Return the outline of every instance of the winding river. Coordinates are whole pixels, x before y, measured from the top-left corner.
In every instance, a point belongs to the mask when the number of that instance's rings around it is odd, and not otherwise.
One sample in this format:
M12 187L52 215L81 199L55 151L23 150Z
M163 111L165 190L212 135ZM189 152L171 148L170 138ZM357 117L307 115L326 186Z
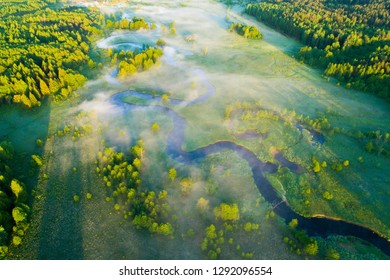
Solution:
M210 145L195 150L190 152L184 151L182 147L185 137L186 120L180 116L173 110L162 105L161 97L154 97L148 94L138 92L129 90L115 94L110 97L110 102L123 109L124 114L130 110L157 110L167 115L172 119L173 125L173 129L168 135L166 152L171 157L177 161L190 164L211 154L226 150L231 150L247 161L251 169L255 183L262 196L270 203L274 205L274 212L288 222L294 219L298 219L298 228L306 231L309 235L325 237L332 235L354 236L364 240L376 246L386 254L390 256L390 241L380 235L372 230L364 226L340 220L324 217L313 217L309 218L301 216L293 211L286 201L279 197L276 191L264 176L265 173L273 173L277 171L279 165L259 160L253 152L242 146L230 141L219 141ZM216 91L215 87L208 81L207 76L202 69L191 67L178 62L172 55L168 55L173 51L184 52L185 56L192 54L183 50L167 47L164 51L164 55L165 63L172 65L179 68L185 68L200 78L207 88L206 92L198 97L190 101L170 100L170 104L181 108L204 102L214 95ZM295 163L287 160L281 153L277 153L275 157L280 166L289 168L292 172L299 173L306 172L303 168ZM137 105L128 103L123 100L128 96L133 96L148 101L151 105ZM311 134L313 141L319 144L324 144L325 138L320 133L304 128ZM303 128L301 124L296 124L297 129L302 133ZM111 76L113 82L115 78ZM115 75L116 71L111 74Z
M270 203L275 205L274 212L288 222L294 219L298 219L298 228L305 230L309 235L325 237L332 235L354 236L369 242L377 247L385 253L390 256L390 242L385 238L370 229L363 226L339 220L323 217L315 217L309 218L299 215L292 210L288 203L280 198L275 190L265 177L264 173L273 173L277 171L278 166L276 164L260 161L253 152L242 146L230 141L219 141L210 145L189 152L182 150L182 145L184 141L185 135L186 120L180 116L173 110L160 105L135 105L124 102L123 98L127 96L134 96L148 100L153 100L161 101L161 98L154 98L150 95L134 91L125 91L112 96L110 101L117 106L123 108L125 112L129 110L157 110L169 115L173 123L173 128L168 137L166 151L169 156L178 161L188 164L192 162L223 150L231 150L247 161L251 169L256 186L264 198ZM303 172L302 168L298 165L285 159L280 153L275 156L280 165L288 168L293 172L299 173ZM186 104L202 102L208 99L203 96L199 97L200 98L190 102L182 101L187 103ZM214 94L212 91L213 87L209 86L206 95L208 97ZM177 105L183 105L177 100L173 102Z

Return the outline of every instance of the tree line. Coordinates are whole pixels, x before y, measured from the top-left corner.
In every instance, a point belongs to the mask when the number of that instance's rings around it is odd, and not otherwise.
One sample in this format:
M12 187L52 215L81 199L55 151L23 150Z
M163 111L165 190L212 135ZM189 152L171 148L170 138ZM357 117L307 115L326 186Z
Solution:
M262 35L258 29L254 26L247 26L240 23L238 23L232 22L229 29L230 32L235 32L245 38L249 39L253 39L257 40L262 39Z
M114 15L112 19L107 19L106 26L109 29L117 29L132 30L134 31L142 29L153 29L157 28L155 23L150 23L150 24L143 19L144 18L134 17L130 20L126 18L122 18L121 20L116 20L115 16Z
M16 246L20 245L28 227L28 217L30 210L27 204L27 193L25 185L14 177L12 170L14 153L12 146L9 142L2 142L0 145L0 260L7 257L9 244Z
M299 40L306 45L299 51L299 58L308 64L323 68L326 75L335 77L347 87L369 92L386 99L390 101L390 63L389 59L390 51L389 43L390 39L390 4L383 0L325 0L267 0L254 4L247 4L246 12L276 29Z

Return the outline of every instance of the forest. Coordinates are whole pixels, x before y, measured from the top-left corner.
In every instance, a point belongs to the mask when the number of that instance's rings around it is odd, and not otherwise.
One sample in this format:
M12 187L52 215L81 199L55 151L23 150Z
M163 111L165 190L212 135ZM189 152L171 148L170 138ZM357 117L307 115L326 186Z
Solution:
M390 37L390 2L382 0L345 0L341 1L335 0L266 0L256 4L247 4L246 13L255 17L259 20L284 33L301 41L305 46L299 51L298 58L311 65L324 69L324 74L336 78L347 87L371 93L388 100L390 99L390 63L389 59L390 51L389 43Z
M153 24L148 24L143 18L124 19L118 20L111 18L106 20L103 14L95 8L87 8L64 6L47 1L36 0L32 1L18 1L6 0L0 4L1 17L0 22L0 102L8 104L13 103L19 103L28 108L39 106L45 97L49 97L56 101L67 99L90 78L94 76L103 66L105 58L113 60L111 55L106 55L94 47L93 43L103 35L103 30L127 29L132 30L155 28ZM129 63L123 62L120 66L120 76L126 68L128 72L135 71L138 63L143 63L143 55L134 54L135 62L135 68L129 69ZM147 69L156 62L158 55L152 52L151 57L146 56L146 64L143 68ZM132 58L132 54L128 53L122 57ZM123 55L118 53L119 58Z
M104 16L95 10L76 7L61 7L49 3L55 1L2 1L0 9L2 13L0 21L0 43L2 47L0 51L0 99L2 103L20 103L29 108L39 106L44 97L49 96L56 100L67 99L75 90L86 82L88 73L97 67L91 43L101 34L100 26L104 24Z

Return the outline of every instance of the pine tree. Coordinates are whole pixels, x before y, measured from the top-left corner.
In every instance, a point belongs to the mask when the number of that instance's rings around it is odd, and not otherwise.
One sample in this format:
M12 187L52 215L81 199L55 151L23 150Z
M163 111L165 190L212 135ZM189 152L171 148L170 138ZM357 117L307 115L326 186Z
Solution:
M50 90L48 86L47 85L44 80L40 79L39 83L40 89L40 93L41 91L42 95L50 95Z

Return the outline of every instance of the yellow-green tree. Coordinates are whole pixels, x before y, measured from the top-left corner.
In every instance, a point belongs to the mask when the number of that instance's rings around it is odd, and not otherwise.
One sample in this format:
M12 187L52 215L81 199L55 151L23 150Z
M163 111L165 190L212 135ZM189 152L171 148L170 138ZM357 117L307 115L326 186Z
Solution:
M177 171L173 168L171 168L168 173L168 177L173 181L174 181L175 177L176 179Z
M169 102L169 98L168 94L163 94L162 97L162 102L164 103L168 103Z
M316 241L315 240L311 242L305 246L304 251L306 254L314 256L317 255L318 251L318 245Z
M159 125L157 124L159 123L153 123L151 127L152 132L154 133L158 133L160 129Z
M234 221L232 222L239 220L240 216L240 212L237 204L231 204L221 203L219 206L214 209L214 214L216 218L221 219L224 221Z
M22 196L24 192L24 188L19 181L18 181L14 179L14 180L11 181L11 185L10 186L13 193L16 197L17 199Z
M50 90L46 83L41 78L40 81L40 92L44 95L50 95Z

